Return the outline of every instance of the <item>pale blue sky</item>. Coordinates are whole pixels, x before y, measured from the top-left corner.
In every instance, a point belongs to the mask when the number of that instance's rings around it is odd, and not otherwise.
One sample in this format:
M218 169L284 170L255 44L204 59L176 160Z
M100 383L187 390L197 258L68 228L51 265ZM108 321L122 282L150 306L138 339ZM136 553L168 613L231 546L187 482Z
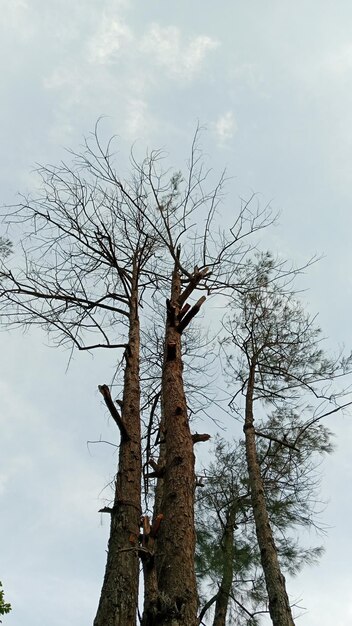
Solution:
M0 69L1 203L16 201L16 192L29 190L34 183L30 172L37 162L56 162L65 156L64 146L77 148L98 117L105 114L104 132L118 134L123 156L134 141L138 149L166 147L173 165L183 167L197 121L209 129L203 136L204 148L216 172L226 167L233 179L223 206L227 216L239 206L239 197L257 191L263 203L270 201L281 214L279 223L263 243L300 263L315 253L326 255L301 282L309 291L303 295L312 311L320 311L319 320L331 344L351 344L352 116L352 7L350 2L263 0L240 2L117 0L0 0ZM98 394L97 385L111 380L114 356L77 354L66 374L68 354L59 349L46 347L47 339L38 331L24 335L14 332L1 334L2 356L0 367L1 410L0 415L0 577L14 609L3 621L10 626L85 626L92 623L102 582L108 523L98 515L100 491L113 476L116 457L111 448L87 448L86 439L115 438ZM332 528L324 541L327 551L318 567L305 570L288 588L294 599L301 598L307 612L296 621L302 626L348 626L352 623L350 518L352 512L348 496L352 472L350 449L352 417L336 417L327 424L336 432L337 453L324 464L324 497L331 499L322 519Z

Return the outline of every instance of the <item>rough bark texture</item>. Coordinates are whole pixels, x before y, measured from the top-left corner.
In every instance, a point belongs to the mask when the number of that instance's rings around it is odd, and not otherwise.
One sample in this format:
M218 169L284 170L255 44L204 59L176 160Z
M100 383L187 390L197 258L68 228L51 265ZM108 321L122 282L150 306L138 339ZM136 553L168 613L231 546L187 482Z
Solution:
M234 545L234 540L233 536L235 524L235 516L233 507L230 507L228 512L222 541L223 563L223 569L222 578L216 600L213 626L226 626L226 619L233 577Z
M285 583L285 579L281 571L267 510L263 483L257 456L253 412L253 401L255 374L255 361L251 364L246 396L245 423L244 428L246 447L246 452L251 498L255 522L257 538L261 556L261 561L264 573L269 602L269 611L274 626L294 626L293 620Z
M144 606L141 626L154 626L156 613L158 604L158 589L156 571L153 560L143 561L144 590Z
M140 335L139 331L137 277L133 280L130 307L129 336L125 356L124 386L121 419L126 428L128 437L121 437L119 453L119 463L116 481L114 505L111 512L111 523L106 570L99 605L93 626L135 626L138 601L138 584L139 572L138 543L141 512L141 454L140 409L139 354Z
M141 626L154 626L157 622L157 617L160 606L158 590L158 583L155 552L155 541L152 537L152 542L148 539L147 547L150 554L142 554L144 585L144 605ZM155 526L161 515L164 483L164 471L163 474L158 476L155 492L154 501L154 513L153 517ZM158 467L165 467L166 458L166 454L164 434L164 429L163 406L161 401L161 418L159 452ZM158 531L163 522L162 518Z
M166 462L162 493L161 511L164 516L157 539L157 567L159 598L159 609L155 624L159 626L197 626L197 593L194 560L195 553L194 504L195 477L193 443L189 425L183 379L183 365L181 355L181 333L178 329L181 287L179 272L176 267L173 274L171 295L167 313L162 384L163 432Z
M144 586L144 606L141 626L153 626L156 610L158 598L158 589L156 569L155 564L154 547L155 537L151 531L149 523L149 518L145 516L143 523L143 535L142 546L147 552L141 552L141 557L143 566ZM154 523L154 529L158 521L157 517Z

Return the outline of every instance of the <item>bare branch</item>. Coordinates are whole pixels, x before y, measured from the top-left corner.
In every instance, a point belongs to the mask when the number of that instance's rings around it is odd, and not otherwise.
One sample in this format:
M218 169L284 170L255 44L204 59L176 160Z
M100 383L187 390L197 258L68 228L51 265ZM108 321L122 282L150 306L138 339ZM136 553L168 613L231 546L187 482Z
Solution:
M279 439L270 434L268 434L255 430L255 435L258 436L265 438L271 441L275 441L276 443L294 450L299 453L299 449L293 444L292 444L285 439Z
M105 385L99 385L98 388L100 392L103 396L105 403L110 413L118 427L120 431L122 440L126 441L130 439L128 431L125 424L124 424L120 415L111 397L110 391L108 386L104 384Z

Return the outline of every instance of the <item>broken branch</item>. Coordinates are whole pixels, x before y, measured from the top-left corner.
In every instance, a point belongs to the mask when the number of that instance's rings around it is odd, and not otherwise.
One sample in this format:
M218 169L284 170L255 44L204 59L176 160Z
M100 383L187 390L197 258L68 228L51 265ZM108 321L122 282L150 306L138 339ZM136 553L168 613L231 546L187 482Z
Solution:
M110 391L108 386L104 384L105 385L98 385L98 389L103 396L105 403L111 415L118 427L120 431L121 435L121 439L124 441L128 441L130 437L127 430L117 409L111 397Z
M194 444L199 442L203 442L208 441L211 437L212 436L206 433L200 434L202 433L196 433L192 435L192 440Z
M180 295L178 299L178 303L181 308L185 302L190 295L197 286L201 280L205 277L209 270L209 268L207 267L200 271L196 268L193 275L190 280L187 286L184 290Z
M207 298L203 295L192 307L181 320L177 327L177 331L181 334L183 331L188 325L195 315L199 312L200 308Z

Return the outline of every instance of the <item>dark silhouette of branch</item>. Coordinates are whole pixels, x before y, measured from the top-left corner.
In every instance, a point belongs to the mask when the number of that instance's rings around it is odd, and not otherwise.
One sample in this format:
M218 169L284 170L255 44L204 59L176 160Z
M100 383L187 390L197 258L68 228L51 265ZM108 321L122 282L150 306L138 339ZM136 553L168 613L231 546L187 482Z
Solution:
M295 445L297 443L298 439L300 439L306 430L310 428L312 425L326 417L339 411L342 410L347 407L352 405L352 401L346 403L326 412L323 414L307 422L307 423L301 430L298 434L295 441Z
M208 441L211 437L211 435L204 433L203 434L199 433L196 433L192 434L192 440L194 444L200 442L204 442Z
M258 436L265 438L271 441L275 441L277 443L281 445L299 452L299 449L295 446L296 445L289 442L284 438L285 439L279 439L274 436L270 434L266 434L262 432L255 430L255 435Z
M121 434L121 438L125 441L129 440L129 434L127 429L111 397L110 391L108 386L106 384L102 385L99 385L98 388L100 392L103 396L105 403L110 413L113 418L119 429Z
M219 594L215 594L211 599L207 601L205 605L203 607L198 617L198 625L199 625L203 624L202 620L205 614L212 605L216 602L218 595Z
M178 332L181 334L185 329L193 318L199 311L203 303L205 302L206 298L207 297L203 296L197 301L197 303L193 305L189 311L187 312L179 323L177 327Z

